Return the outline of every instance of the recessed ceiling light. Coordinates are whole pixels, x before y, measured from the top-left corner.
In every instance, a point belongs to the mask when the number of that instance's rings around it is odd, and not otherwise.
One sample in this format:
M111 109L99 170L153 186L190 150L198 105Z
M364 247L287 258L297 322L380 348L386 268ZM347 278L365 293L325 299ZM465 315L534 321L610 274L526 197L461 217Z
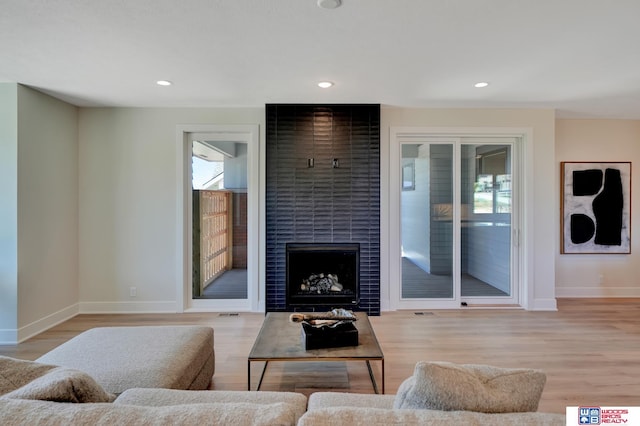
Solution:
M333 83L329 81L322 81L318 83L318 86L322 88L327 88L332 87L334 83Z
M318 0L317 3L319 7L327 9L334 9L340 6L341 4L341 0Z
M172 82L167 80L159 80L155 83L158 85L163 86L168 86L172 85Z
M479 82L475 84L474 87L479 88L483 88L488 86L490 84L487 82Z

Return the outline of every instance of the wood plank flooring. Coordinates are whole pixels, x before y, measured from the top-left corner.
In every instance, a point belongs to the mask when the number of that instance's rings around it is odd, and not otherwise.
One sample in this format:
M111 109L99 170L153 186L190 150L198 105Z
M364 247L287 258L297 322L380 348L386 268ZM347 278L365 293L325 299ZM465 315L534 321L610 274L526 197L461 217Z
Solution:
M394 393L405 378L412 374L415 363L421 360L440 360L461 363L475 363L509 367L539 368L547 372L547 382L540 405L539 411L564 413L567 405L640 406L640 299L558 299L559 312L535 312L516 310L477 309L421 311L419 315L412 311L383 312L381 316L369 318L385 355L386 393ZM18 345L0 345L0 354L25 359L34 359L83 331L98 326L158 325L171 324L203 324L215 327L216 370L211 389L245 390L247 385L247 358L264 318L264 314L242 313L235 315L212 313L172 314L80 315ZM307 395L312 392L329 390L373 393L365 362L329 363L270 363L263 384L262 390L298 391ZM252 383L257 384L260 368L252 367ZM379 363L372 363L376 376L380 375Z

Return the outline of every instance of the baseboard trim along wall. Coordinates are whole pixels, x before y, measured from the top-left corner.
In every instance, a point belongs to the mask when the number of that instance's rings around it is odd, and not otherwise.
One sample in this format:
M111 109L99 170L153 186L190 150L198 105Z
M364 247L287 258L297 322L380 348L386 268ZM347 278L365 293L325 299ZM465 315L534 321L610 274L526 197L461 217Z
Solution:
M58 311L17 329L0 329L0 344L10 345L20 343L80 314L96 314L151 313L176 313L176 301L161 301L159 302L80 302Z
M527 309L533 311L557 311L557 302L555 298L549 298L545 299L534 299L533 302Z
M640 297L640 288L622 287L556 287L556 298L619 298Z
M74 304L66 308L60 310L44 317L27 325L14 330L8 329L0 330L0 344L18 344L77 315L79 312L79 308L78 304Z
M80 302L80 314L102 314L141 313L176 313L176 301L153 301L149 302Z

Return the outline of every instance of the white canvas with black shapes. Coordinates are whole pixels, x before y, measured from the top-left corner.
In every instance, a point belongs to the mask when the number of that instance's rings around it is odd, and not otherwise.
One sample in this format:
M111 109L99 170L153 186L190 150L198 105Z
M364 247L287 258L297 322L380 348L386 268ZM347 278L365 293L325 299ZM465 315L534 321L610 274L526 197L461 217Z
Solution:
M629 254L631 246L630 218L631 194L631 162L561 162L562 191L562 231L561 252L567 254L589 253L594 254Z

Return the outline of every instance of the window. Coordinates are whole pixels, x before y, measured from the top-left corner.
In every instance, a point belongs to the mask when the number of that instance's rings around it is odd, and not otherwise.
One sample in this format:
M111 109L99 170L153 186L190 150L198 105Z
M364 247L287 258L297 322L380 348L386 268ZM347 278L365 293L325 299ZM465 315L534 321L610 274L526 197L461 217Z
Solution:
M498 149L494 146L488 146L475 146L475 178L473 200L473 214L511 213L511 180L509 150L503 146Z

